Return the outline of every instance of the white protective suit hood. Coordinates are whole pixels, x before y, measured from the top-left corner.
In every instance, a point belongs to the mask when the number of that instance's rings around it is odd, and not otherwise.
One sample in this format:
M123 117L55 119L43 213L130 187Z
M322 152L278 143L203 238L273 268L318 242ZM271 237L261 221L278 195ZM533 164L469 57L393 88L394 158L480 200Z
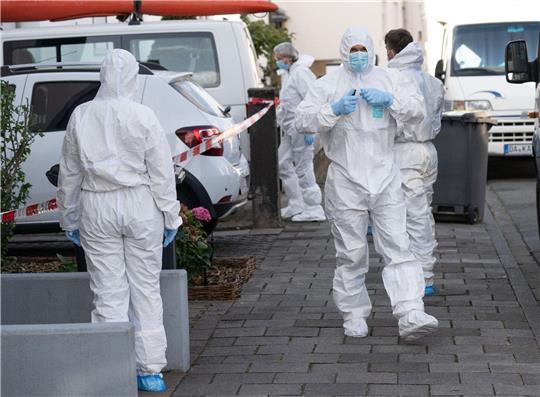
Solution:
M443 85L439 80L422 70L422 66L424 62L424 52L422 46L416 42L411 42L392 59L388 64L388 68L397 70L409 79L414 82L424 98L424 103L426 107L426 116L420 123L406 123L401 130L397 139L398 142L425 142L434 139L440 130L441 126L441 121L444 91Z
M316 59L312 56L307 54L300 54L296 62L295 61L291 67L295 67L295 65L300 66L311 67Z
M424 62L424 52L422 47L419 43L415 42L411 42L400 52L396 54L394 58L389 61L388 66L390 68L397 68L398 70L411 69L416 69L421 70Z
M349 27L343 36L340 45L340 54L343 65L349 71L355 73L351 69L349 62L349 56L351 47L358 45L364 46L367 50L369 58L368 65L360 74L363 74L369 71L374 64L375 57L373 41L369 34L365 29L357 27Z
M133 100L137 91L139 64L131 53L122 49L113 49L107 53L102 63L100 74L101 85L95 99L124 99Z

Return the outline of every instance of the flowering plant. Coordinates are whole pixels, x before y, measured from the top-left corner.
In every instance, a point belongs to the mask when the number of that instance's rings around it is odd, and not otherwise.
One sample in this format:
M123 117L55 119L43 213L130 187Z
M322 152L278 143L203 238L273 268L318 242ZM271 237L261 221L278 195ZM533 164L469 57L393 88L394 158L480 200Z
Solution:
M179 229L176 241L177 267L187 270L189 281L202 276L206 281L206 274L211 265L213 250L211 245L208 240L208 236L204 230L202 222L207 222L212 219L208 210L203 207L197 207L190 210L188 207L182 204L180 213L183 223Z

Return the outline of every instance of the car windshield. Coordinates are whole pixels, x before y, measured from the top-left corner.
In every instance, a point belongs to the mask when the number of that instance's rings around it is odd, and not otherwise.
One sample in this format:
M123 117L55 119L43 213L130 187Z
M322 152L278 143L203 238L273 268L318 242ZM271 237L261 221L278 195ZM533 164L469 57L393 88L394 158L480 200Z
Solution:
M172 87L200 109L209 114L219 117L227 117L227 112L218 102L199 85L190 79L181 79L171 83Z
M459 76L500 75L504 74L505 56L505 49L507 42L515 40L525 40L531 57L537 51L540 26L540 22L513 22L511 23L499 23L457 26L454 30L454 37L452 61L452 75Z

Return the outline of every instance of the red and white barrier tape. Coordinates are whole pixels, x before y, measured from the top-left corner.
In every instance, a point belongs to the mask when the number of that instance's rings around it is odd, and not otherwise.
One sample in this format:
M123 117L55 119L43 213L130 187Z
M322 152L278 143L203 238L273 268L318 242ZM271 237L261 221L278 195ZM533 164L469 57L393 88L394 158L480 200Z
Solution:
M250 98L249 105L267 104L267 106L255 114L228 129L218 136L206 140L202 143L173 157L173 164L181 167L175 167L176 173L180 173L182 169L192 158L205 152L212 148L217 146L222 142L239 134L250 127L263 117L276 102L272 100L257 98ZM56 198L53 198L41 203L32 204L19 209L6 211L0 214L2 223L14 221L16 217L28 217L47 212L55 211L58 208Z
M267 106L255 114L241 122L236 124L219 135L206 140L200 144L192 148L173 157L173 164L183 166L194 157L203 153L217 146L224 141L233 137L239 134L254 124L263 117L274 103L274 101L257 98L251 98L247 105L267 104ZM176 167L177 169L177 173L181 172L181 168Z

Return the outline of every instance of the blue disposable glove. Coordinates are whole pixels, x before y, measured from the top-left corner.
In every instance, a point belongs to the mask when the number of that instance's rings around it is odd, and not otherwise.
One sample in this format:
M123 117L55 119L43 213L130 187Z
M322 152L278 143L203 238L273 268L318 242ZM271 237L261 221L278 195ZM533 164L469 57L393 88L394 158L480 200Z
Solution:
M314 135L310 134L306 135L304 135L304 143L309 146L309 145L313 145L315 139Z
M359 97L354 95L356 89L351 89L339 100L331 104L332 111L336 116L349 114L349 113L353 112L356 108Z
M173 241L177 233L177 229L169 229L165 228L164 230L163 239L163 246L166 247Z
M79 247L81 246L80 237L80 233L78 229L76 230L70 231L66 231L65 234L67 238L77 246Z
M381 105L385 107L388 107L392 105L394 97L391 93L373 88L364 88L360 90L360 95L371 105Z

